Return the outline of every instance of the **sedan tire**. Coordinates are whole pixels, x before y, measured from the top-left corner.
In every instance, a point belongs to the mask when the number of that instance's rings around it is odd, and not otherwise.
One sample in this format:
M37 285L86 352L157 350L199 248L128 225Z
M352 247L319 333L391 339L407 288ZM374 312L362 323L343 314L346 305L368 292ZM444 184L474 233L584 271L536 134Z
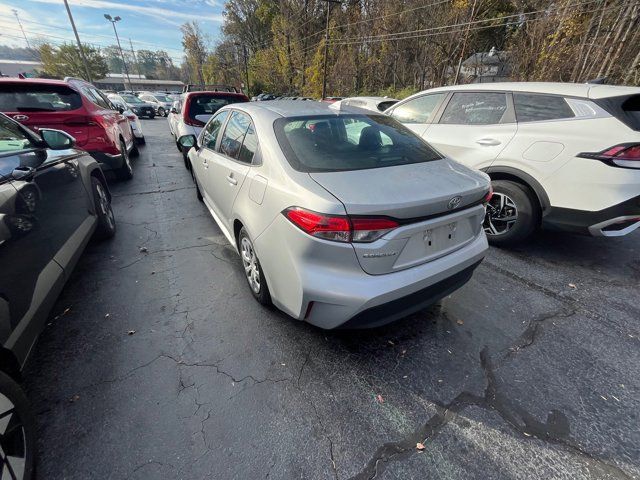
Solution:
M514 245L525 240L538 228L540 212L538 205L532 193L526 186L512 181L502 180L497 180L492 182L494 193L492 198L487 205L487 211L484 223L484 229L490 244L498 246L505 246Z
M28 480L33 478L35 467L35 451L36 445L35 428L35 419L28 400L20 386L10 377L4 373L0 371L0 443L2 454L0 458L0 474L4 479L4 473L8 473L7 479Z
M159 107L157 113L158 116L164 117L166 116L166 112L164 108L163 107Z
M245 273L245 277L249 285L250 290L255 299L262 305L267 306L272 304L270 293L267 284L266 280L252 242L246 230L243 226L238 234L238 248Z

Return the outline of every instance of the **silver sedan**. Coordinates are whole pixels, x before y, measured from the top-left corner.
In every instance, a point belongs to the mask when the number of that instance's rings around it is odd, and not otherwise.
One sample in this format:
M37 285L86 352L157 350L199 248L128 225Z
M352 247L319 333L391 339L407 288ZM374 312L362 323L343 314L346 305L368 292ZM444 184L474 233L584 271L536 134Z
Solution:
M178 140L183 147L192 147L187 155L197 187L198 198L204 202L227 239L239 251L252 295L262 304L272 304L293 317L324 328L378 326L420 310L446 296L467 282L489 248L482 227L486 202L491 194L488 176L444 157L393 118L352 107L333 107L316 102L274 101L237 104L224 107L209 121L199 136L183 136Z

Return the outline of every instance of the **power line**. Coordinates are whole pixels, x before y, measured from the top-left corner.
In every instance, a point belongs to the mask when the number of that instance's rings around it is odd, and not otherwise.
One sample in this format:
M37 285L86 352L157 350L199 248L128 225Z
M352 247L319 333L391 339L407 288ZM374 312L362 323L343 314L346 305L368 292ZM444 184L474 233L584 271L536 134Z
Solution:
M393 41L431 37L431 36L446 35L454 33L459 33L467 30L463 28L457 29L438 32L422 33L400 37L388 38L383 38L371 37L356 39L346 39L340 40L330 43L330 45L350 45L370 42ZM498 26L494 25L478 26L469 29L472 31L515 25L521 25L532 22L536 22L544 20L549 17L543 17L539 18L535 18L522 20L516 20L504 23ZM624 5L619 5L617 6L612 6L603 10L606 11L619 9L624 7ZM600 11L603 9L597 8L598 9L588 10L580 13L591 13L596 11Z
M72 42L72 39L70 38L54 35L42 32L38 32L27 30L25 31L33 35L47 37L56 39L61 40L65 42ZM104 44L106 43L88 42L82 42L85 44L91 46L95 48L109 48L115 45L112 43ZM168 58L181 62L183 57L174 56L167 54ZM19 29L8 27L4 27L2 28L15 31L19 31ZM58 45L63 45L59 42L49 42ZM20 36L15 38L22 39ZM4 34L2 35L9 36Z
M159 48L163 50L168 50L182 53L183 51L179 49L166 47L162 45L138 40L133 40L134 44L154 46ZM57 25L49 25L42 23L29 20L22 20L22 22L36 25L43 26L49 28L53 28L61 30L68 32L70 31L68 28ZM111 36L102 34L94 33L90 33L79 31L80 34L96 37L100 37L108 39L112 38Z
M526 23L526 16L542 13L547 13L558 12L559 9L543 9L535 11L519 13L497 17L453 24L429 28L375 35L367 38L368 39L374 39L381 38L392 39L392 37L408 34L414 34L439 30L441 30L453 27L461 27L478 24L513 18L517 18L521 23ZM596 3L600 3L600 0L587 0L587 1L573 5L574 8L584 5ZM341 41L361 39L363 37L348 37L341 39ZM488 28L498 28L503 25L493 25Z

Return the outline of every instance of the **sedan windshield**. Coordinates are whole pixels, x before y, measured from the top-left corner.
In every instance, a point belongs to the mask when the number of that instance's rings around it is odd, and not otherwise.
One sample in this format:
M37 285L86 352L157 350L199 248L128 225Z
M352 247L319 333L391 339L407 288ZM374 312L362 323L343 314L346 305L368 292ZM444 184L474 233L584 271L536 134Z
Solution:
M170 97L162 95L155 95L155 99L160 102L168 102L166 103L172 102L172 99Z
M389 116L375 115L329 115L289 118L282 118L275 121L274 126L278 141L288 161L294 169L305 172L329 172L377 168L426 162L443 158L419 137Z

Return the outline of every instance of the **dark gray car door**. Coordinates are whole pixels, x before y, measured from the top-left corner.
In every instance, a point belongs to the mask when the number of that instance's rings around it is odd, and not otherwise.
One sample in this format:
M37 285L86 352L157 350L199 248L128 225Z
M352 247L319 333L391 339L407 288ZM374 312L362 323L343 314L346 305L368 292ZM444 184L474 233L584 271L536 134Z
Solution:
M9 316L0 320L3 344L14 352L21 363L25 360L46 319L49 312L64 283L65 275L64 268L77 257L75 250L83 247L95 219L89 212L89 198L83 184L78 163L80 153L74 150L53 151L41 148L14 123L0 116L0 218L0 297L5 306L0 308L0 315Z

